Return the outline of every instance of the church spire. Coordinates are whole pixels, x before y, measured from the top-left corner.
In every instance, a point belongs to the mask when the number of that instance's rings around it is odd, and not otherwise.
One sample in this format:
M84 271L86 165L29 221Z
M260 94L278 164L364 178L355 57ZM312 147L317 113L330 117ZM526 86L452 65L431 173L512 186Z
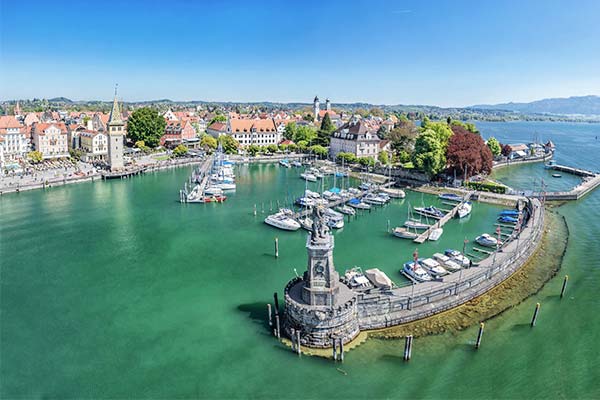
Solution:
M112 107L109 118L108 122L109 126L111 124L122 124L122 118L117 98L117 93L118 83L115 87L115 94Z

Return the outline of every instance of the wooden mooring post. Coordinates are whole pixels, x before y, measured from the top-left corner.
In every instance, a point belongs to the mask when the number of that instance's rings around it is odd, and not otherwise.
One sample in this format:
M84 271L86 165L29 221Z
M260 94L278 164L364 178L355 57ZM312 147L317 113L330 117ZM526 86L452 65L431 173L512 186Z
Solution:
M272 314L271 305L269 302L267 305L268 316L268 320L269 326L271 329L273 325L272 318Z
M536 305L532 319L531 323L531 327L534 327L536 324L537 319L539 312L540 307L540 303L536 303Z
M279 254L279 248L278 239L276 236L275 241L275 257L278 258Z
M333 346L332 350L333 354L333 360L336 361L337 361L337 357L336 348L337 342L335 338L333 340Z
M343 338L340 338L339 341L339 347L340 361L343 362L344 360L344 349Z
M300 330L297 330L296 333L297 343L296 348L298 356L301 356L301 343L300 334Z
M276 327L276 335L278 339L279 341L281 337L280 330L280 321L279 314L277 314L275 315Z
M567 275L565 275L561 291L560 296L561 300L563 298L567 285L569 278L569 276Z
M275 315L278 315L279 313L279 307L278 296L277 292L274 292L273 296L274 296Z
M481 344L483 334L484 330L484 326L485 326L484 322L481 322L480 325L476 341L475 346L476 349L479 349Z
M404 361L409 361L411 358L412 352L412 348L413 336L408 334L405 338L405 342L404 353L403 357Z

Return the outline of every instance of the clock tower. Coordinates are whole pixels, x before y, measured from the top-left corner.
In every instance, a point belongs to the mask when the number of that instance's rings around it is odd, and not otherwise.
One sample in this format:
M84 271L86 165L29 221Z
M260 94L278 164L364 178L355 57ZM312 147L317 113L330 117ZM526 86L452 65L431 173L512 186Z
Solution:
M305 284L302 291L302 300L307 304L315 306L323 306L332 307L336 305L337 297L340 291L339 275L334 266L333 259L334 238L329 232L322 215L322 208L314 206L312 219L313 217L312 233L307 238L308 263L307 270L304 275L304 280Z

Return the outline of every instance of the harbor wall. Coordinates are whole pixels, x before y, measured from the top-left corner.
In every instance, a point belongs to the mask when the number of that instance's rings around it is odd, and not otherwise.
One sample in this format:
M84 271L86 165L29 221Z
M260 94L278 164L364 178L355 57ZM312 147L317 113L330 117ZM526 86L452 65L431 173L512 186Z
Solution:
M442 282L429 282L391 290L362 293L358 295L358 310L359 326L361 330L368 330L384 328L417 320L454 308L483 294L501 283L520 268L536 250L540 242L543 231L544 216L540 201L535 198L532 202L536 211L532 221L521 233L519 239L514 238L511 242L504 246L496 256L491 255L476 266L446 276Z
M526 164L540 162L544 162L551 159L554 153L547 153L542 156L536 156L524 158L515 159L511 160L509 159L501 161L494 162L492 168L495 169L504 167L509 166Z

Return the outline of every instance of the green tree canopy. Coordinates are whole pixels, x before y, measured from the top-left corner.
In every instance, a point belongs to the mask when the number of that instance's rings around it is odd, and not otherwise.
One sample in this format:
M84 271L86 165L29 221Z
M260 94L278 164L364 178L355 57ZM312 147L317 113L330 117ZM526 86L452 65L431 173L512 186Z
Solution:
M327 157L328 153L328 149L320 145L314 145L309 148L310 151L321 158L326 157Z
M375 160L371 157L361 157L357 159L358 163L362 165L363 166L374 166L375 164Z
M316 142L321 145L325 146L329 145L331 135L336 129L335 125L332 122L329 116L329 113L325 113L325 114L322 120L321 126L317 133L317 138Z
M227 122L227 118L225 115L219 114L212 118L208 125L209 126L216 122L220 122L223 123Z
M200 142L200 146L204 148L206 150L214 150L217 148L218 144L217 139L210 135L206 133L202 135Z
M426 122L426 128L422 131L431 130L435 133L438 140L443 146L445 151L449 138L454 134L446 122Z
M499 142L496 138L492 137L490 137L487 141L487 145L491 152L493 156L499 156L501 153L501 146Z
M470 132L479 134L480 133L474 123L463 122L458 120L453 120L448 124L451 126L459 126L465 129Z
M134 111L130 116L127 123L127 137L134 142L144 141L145 145L153 148L158 146L165 130L166 123L163 117L158 112L158 111L148 107L143 107Z
M381 151L378 156L378 159L381 163L385 165L389 164L389 157L387 152L385 151Z
M384 113L382 109L378 107L374 107L369 110L370 115L377 117L383 117L384 115Z
M273 144L269 144L267 147L267 151L270 153L274 153L277 152L278 148L277 145Z
M248 146L246 150L248 154L249 154L254 157L260 151L260 147L259 146L255 144L252 144Z
M409 153L413 152L415 141L419 133L419 131L414 122L408 120L404 122L402 121L396 124L394 128L386 135L386 139L390 140L392 148L397 152L401 151L405 151Z
M342 160L347 163L353 163L357 162L357 158L355 155L355 154L348 152L341 152L336 155L338 160L342 161Z
M219 137L218 141L221 145L223 149L223 151L227 154L236 154L238 150L239 146L239 143L232 137L228 135L223 135Z
M434 176L440 173L444 169L446 164L445 147L441 142L437 133L431 129L427 129L416 139L415 146L415 150L413 154L412 161L415 167L425 172L430 176Z
M28 160L32 163L36 164L41 162L43 159L43 155L41 152L37 151L30 151L27 155Z
M297 144L301 141L311 142L317 138L317 134L315 129L313 127L307 126L297 126L296 131L292 140Z
M188 147L182 144L179 144L173 151L173 155L177 157L185 155L188 153Z
M290 140L294 140L294 137L298 129L296 122L290 122L285 126L285 130L283 135L285 139Z

